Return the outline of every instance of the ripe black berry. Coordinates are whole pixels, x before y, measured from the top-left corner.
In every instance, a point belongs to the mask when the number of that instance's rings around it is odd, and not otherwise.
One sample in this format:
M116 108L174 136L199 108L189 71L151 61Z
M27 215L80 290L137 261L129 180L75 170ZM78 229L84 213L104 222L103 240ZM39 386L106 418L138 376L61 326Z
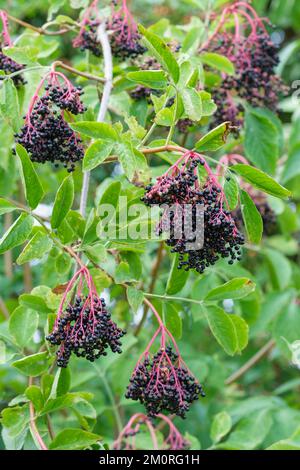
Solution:
M120 339L126 332L120 328L111 320L111 316L107 309L103 298L99 298L92 283L92 280L87 269L83 267L75 276L80 278L77 294L74 301L68 303L67 307L63 308L69 291L73 288L74 278L71 281L64 295L58 314L53 331L46 338L51 344L60 346L57 352L57 365L60 367L67 367L72 352L78 357L84 357L91 362L102 356L106 356L108 347L115 353L121 353L121 344ZM81 294L81 285L84 279L89 290L88 295Z
M194 269L201 274L208 267L215 264L221 258L229 258L228 264L232 264L234 260L240 260L240 246L244 244L244 237L238 230L230 211L225 208L226 199L221 186L213 175L209 167L203 158L194 152L188 152L162 176L158 178L154 185L149 185L142 200L149 206L158 205L163 208L160 222L157 228L158 234L168 233L167 244L172 247L172 252L179 253L179 269L184 268L185 270ZM204 237L202 246L197 247L197 221L201 210L204 211L203 224ZM208 174L205 179L200 185L197 169L198 164L202 166ZM186 207L191 211L188 218L186 214ZM196 243L194 247L190 248L192 242Z
M54 163L61 162L68 171L73 171L75 167L75 163L83 158L84 152L80 137L73 131L65 119L64 115L64 111L75 114L83 113L86 109L81 101L80 97L82 93L81 88L75 88L63 74L52 70L42 81L32 99L22 128L16 136L16 141L24 146L30 155L32 161L41 163L50 162ZM42 97L38 97L38 92L46 80L48 82L45 87L45 91ZM59 81L60 77L64 82L63 86Z
M192 402L198 399L200 395L205 396L201 386L184 366L180 365L180 359L177 353L173 351L170 345L166 349L162 348L151 358L147 357L141 362L137 366L130 380L130 383L127 388L126 398L130 398L144 404L149 417L154 417L163 412L168 412L184 418Z

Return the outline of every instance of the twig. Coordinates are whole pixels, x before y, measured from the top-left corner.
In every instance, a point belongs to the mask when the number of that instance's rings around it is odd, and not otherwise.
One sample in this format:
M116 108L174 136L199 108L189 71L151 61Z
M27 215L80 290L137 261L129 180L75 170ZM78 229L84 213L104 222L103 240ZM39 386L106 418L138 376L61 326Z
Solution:
M148 295L152 293L154 289L157 279L159 268L163 259L164 243L162 242L161 241L158 249L155 263L153 265L151 272L151 280L149 288L149 293ZM145 303L143 311L143 315L141 319L134 332L134 336L138 336L145 322L147 317L148 309L147 305Z
M37 428L35 420L35 413L33 404L30 400L29 404L30 416L30 429L32 433L39 445L41 450L48 450L48 449L41 436ZM33 378L29 376L29 385L30 387L33 383Z
M0 297L0 310L2 311L3 315L6 318L4 319L9 319L10 313L9 315L9 311L6 306L1 296Z
M54 433L52 425L51 419L49 415L49 414L46 415L47 427L48 431L51 438L53 440L55 436Z
M53 36L58 35L62 35L70 31L70 29L69 28L65 28L60 30L54 31L48 31L45 29L41 27L37 27L30 24L11 15L6 12L6 15L8 19L26 28L36 32L43 35Z
M239 369L231 375L225 380L225 385L229 385L236 381L258 362L268 353L272 350L271 349L275 346L275 342L272 338L271 340L267 342L265 346L264 346L251 358Z
M68 71L73 74L83 77L90 80L96 81L101 83L105 83L106 81L103 77L99 77L89 73L80 71L79 70L68 65L63 62L59 61L55 61L53 64L53 66L61 68Z
M110 96L112 88L113 68L112 57L111 49L109 41L105 28L105 22L102 22L98 28L97 35L100 42L102 46L103 53L104 67L104 73L105 83L101 100L100 107L97 119L98 122L104 122L107 110ZM80 204L80 214L85 217L90 177L90 170L84 173L83 181Z
M8 279L12 279L13 275L12 251L11 250L4 252L4 265L5 277ZM6 232L12 224L13 219L12 218L12 213L8 213L4 215L4 231Z
M179 146L171 145L164 145L164 146L149 148L144 148L140 149L140 152L147 156L148 155L165 152L172 152L185 153L187 150L184 148ZM113 155L109 157L102 163L110 163L114 162L118 160L118 156Z

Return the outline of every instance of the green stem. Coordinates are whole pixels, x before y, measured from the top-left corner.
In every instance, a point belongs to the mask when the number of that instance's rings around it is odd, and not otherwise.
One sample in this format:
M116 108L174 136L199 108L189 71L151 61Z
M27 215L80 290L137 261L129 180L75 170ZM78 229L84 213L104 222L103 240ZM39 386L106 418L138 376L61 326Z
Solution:
M94 367L97 371L103 383L106 392L110 402L112 406L112 410L114 414L117 426L118 432L119 435L123 428L123 426L122 421L119 410L119 406L115 399L114 395L112 391L109 383L105 375L102 371L98 369L98 368L94 363Z
M144 291L144 295L145 297L158 298L165 300L178 301L182 302L193 303L198 305L202 305L204 304L204 300L196 300L183 297L179 297L173 296L164 295L145 293Z
M175 104L175 110L174 115L173 122L171 126L167 137L166 144L166 145L170 145L169 144L172 139L175 129L176 121L177 121L178 103L178 92L176 89Z
M144 145L146 142L150 137L154 131L157 125L154 121L149 130L141 142L140 146L141 145Z
M1 81L2 83L5 81L21 74L23 74L34 70L38 70L42 69L49 70L52 68L48 66L32 66L34 67L25 68L18 71L12 73L4 77L3 76Z

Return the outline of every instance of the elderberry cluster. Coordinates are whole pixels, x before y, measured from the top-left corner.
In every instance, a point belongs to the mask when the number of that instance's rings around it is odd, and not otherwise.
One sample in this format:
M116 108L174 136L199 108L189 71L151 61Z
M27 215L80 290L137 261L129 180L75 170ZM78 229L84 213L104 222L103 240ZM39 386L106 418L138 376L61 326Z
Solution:
M128 58L132 58L133 59L142 54L146 51L146 48L140 44L141 35L130 25L120 16L114 16L107 24L107 28L112 31L111 42L111 49L114 57L124 60Z
M24 69L24 66L16 62L12 59L4 54L0 47L0 70L4 72L4 73L8 75L13 73L18 72ZM23 74L19 74L12 77L12 79L16 87L18 87L27 83L22 75ZM0 76L0 80L2 80L6 77Z
M48 91L49 100L62 110L68 111L75 115L81 114L85 112L87 108L85 107L80 98L80 96L84 93L81 86L69 88L68 86L62 86L49 85L44 88Z
M15 135L16 141L24 146L30 155L32 161L41 163L52 162L57 166L60 161L71 173L75 168L75 163L83 158L84 152L81 139L70 127L64 118L63 111L69 111L75 114L83 113L86 109L80 100L81 89L73 87L69 90L63 87L49 85L45 87L45 94L35 102L34 106L30 114L25 117L25 122L19 133Z
M237 229L235 222L230 212L223 207L223 197L222 190L212 178L208 176L202 187L194 186L198 178L196 166L206 164L201 157L196 157L189 163L189 167L180 170L176 176L166 174L158 179L156 184L147 186L145 195L141 200L147 205L171 206L170 210L164 208L158 228L159 235L168 230L167 244L172 247L172 252L179 253L179 269L183 268L187 271L193 269L200 273L204 272L205 268L215 264L220 258L229 258L228 263L233 264L234 260L241 260L241 253L240 246L244 244L244 237ZM201 247L196 244L197 232L198 220L200 209L203 213L203 236ZM187 219L185 209L187 204L191 210L191 216ZM192 249L190 243L194 243Z
M87 24L86 24L84 28L80 34L74 39L73 43L74 47L79 47L82 52L86 50L90 51L94 56L99 57L102 55L102 48L100 43L97 37L97 29L100 23L96 20L92 20Z
M85 357L88 361L92 362L101 356L106 356L108 346L115 353L121 353L121 344L120 339L126 332L117 326L111 319L110 313L106 310L104 299L94 296L92 305L86 301L88 297L76 296L75 302L67 307L62 315L59 319L53 331L46 339L53 345L61 346L57 352L57 365L60 367L67 367L72 352L78 357Z
M189 372L185 368L180 366L178 355L168 346L165 350L161 349L154 355L153 359L147 358L138 364L130 380L130 384L127 388L126 398L138 401L144 405L147 411L148 417L155 417L161 412L165 411L179 416L184 418L192 402L198 399L200 395L204 397L205 395L201 386Z
M279 62L278 51L278 46L274 44L267 33L263 31L258 31L257 34L242 38L236 43L232 35L224 33L218 37L214 45L210 47L210 52L217 52L228 57L235 64L235 74L231 76L226 76L221 85L211 91L219 110L214 114L215 124L229 120L234 126L240 126L243 122L243 106L235 98L246 100L252 107L266 107L275 112L280 95L285 95L287 90L282 81L275 73L275 69ZM228 55L228 51L235 51Z

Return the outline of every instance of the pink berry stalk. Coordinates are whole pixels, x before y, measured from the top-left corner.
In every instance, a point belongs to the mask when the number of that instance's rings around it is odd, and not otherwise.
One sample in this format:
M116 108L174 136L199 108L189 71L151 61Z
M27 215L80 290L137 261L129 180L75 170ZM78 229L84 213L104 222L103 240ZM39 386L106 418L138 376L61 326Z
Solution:
M146 426L149 432L152 442L153 450L183 450L189 448L189 442L183 437L170 418L162 414L157 414L157 419L160 420L160 423L167 426L167 432L162 444L159 446L157 435L157 428L149 418L144 413L137 413L132 416L116 440L113 445L114 450L137 450L136 435L142 430L142 426Z

